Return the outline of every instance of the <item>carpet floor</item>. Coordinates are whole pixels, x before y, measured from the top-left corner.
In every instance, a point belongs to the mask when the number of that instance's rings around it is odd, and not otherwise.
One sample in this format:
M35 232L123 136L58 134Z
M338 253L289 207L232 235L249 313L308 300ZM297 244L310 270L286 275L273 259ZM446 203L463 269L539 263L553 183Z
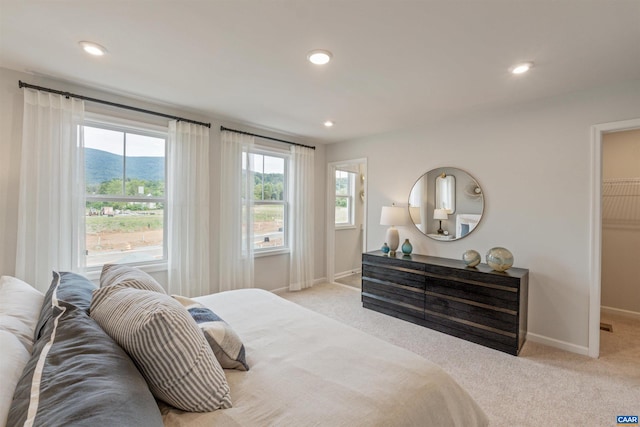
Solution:
M359 290L353 287L326 283L298 292L281 291L279 295L298 304L418 354L441 367L461 384L486 412L493 426L615 426L617 415L640 415L640 320L604 314L602 321L613 325L613 333L601 331L601 357L595 359L527 341L518 357L513 356L400 320L362 307Z

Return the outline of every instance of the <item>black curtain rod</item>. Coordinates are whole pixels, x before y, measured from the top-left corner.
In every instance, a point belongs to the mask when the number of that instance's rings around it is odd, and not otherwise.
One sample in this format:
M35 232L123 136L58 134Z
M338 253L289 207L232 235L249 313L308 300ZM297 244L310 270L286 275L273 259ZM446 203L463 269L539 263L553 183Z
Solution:
M241 134L253 136L258 137L264 139L271 140L288 144L298 146L309 148L314 150L317 148L315 147L293 142L291 142L275 138L260 135L248 132L232 129L221 126L219 131L228 131Z
M52 93L64 96L68 98L74 98L107 105L115 107L134 111L153 115L199 125L211 128L211 123L205 123L166 114L135 107L89 97L43 87L25 83L19 80L19 88L25 88L23 87L34 89L45 92Z

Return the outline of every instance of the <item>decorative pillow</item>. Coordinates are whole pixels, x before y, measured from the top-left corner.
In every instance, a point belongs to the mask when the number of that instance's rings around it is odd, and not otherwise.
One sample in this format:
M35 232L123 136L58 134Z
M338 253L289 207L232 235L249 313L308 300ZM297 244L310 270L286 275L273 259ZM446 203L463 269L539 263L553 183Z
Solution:
M16 335L4 330L0 330L0 359L2 362L0 365L0 378L2 378L2 382L0 386L0 425L4 426L6 422L16 386L23 370L29 359L30 355Z
M29 353L32 351L34 333L41 307L43 303L44 295L33 287L23 281L13 277L3 275L0 279L0 330L8 331L17 337Z
M111 264L105 264L102 270L100 280L100 288L117 284L121 284L127 287L144 290L154 291L159 293L166 294L164 289L155 279L145 272L137 268L125 265Z
M217 359L221 366L226 369L236 369L244 371L249 370L245 355L245 348L240 338L237 334L227 323L211 310L193 299L175 295L171 296L184 306L203 332Z
M73 300L72 289L86 289L94 285L86 279L81 283L82 277L71 273L54 273L55 279L48 293L50 299L44 303L51 306L51 310L41 310L45 317L39 338L35 341L33 351L16 387L8 419L8 426L23 426L28 417L34 426L64 426L68 425L105 426L117 425L162 426L162 419L157 404L144 379L130 358L100 327L87 313L85 309L63 301L62 297ZM82 306L81 299L75 301Z
M43 300L38 321L35 327L34 334L34 341L38 340L44 325L54 316L54 309L57 305L57 301L63 301L83 311L88 314L88 311L92 297L92 293L97 287L96 285L84 277L78 274L69 272L54 272L52 282Z
M90 311L91 315L98 323L130 356L134 360L146 379L153 394L159 399L182 410L192 412L205 412L231 407L230 393L224 372L196 323L179 303L166 294L116 285L101 288L95 291Z

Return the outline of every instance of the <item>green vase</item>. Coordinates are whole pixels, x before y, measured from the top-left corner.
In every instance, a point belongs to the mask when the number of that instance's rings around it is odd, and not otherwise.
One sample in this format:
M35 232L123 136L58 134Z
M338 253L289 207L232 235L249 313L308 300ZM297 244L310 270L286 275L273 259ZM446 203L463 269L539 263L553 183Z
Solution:
M402 245L402 250L403 254L407 255L411 254L413 248L411 242L410 244L409 239L405 239L404 243Z

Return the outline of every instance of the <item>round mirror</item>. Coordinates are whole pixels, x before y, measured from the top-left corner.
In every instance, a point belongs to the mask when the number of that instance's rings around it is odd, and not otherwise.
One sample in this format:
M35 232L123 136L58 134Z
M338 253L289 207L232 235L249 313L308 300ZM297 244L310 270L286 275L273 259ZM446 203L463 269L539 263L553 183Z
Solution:
M409 213L411 220L418 229L428 237L442 241L453 241L465 237L475 229L481 220L484 208L484 198L482 189L476 180L463 170L451 167L442 167L430 171L421 176L412 187L409 198Z

